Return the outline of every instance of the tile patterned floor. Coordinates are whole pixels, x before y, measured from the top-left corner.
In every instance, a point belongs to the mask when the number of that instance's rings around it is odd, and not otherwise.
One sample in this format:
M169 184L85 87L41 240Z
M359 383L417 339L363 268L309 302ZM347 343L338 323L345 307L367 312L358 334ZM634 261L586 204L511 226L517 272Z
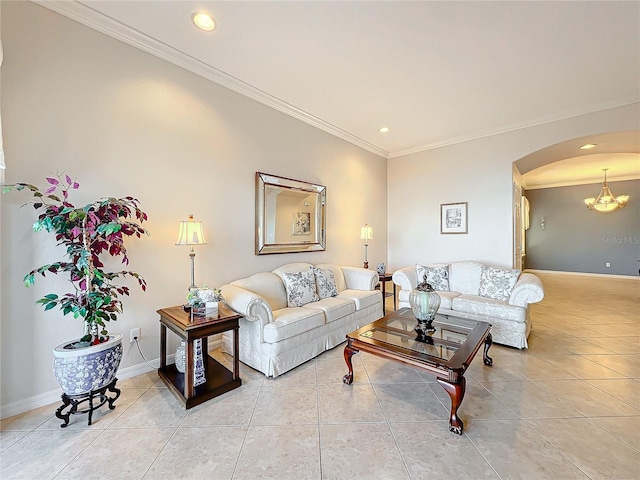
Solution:
M494 367L483 366L480 354L467 371L467 393L458 413L466 424L462 437L447 432L448 396L433 378L418 371L362 353L354 356L355 383L348 387L340 381L346 371L340 346L274 380L242 366L243 386L186 412L152 372L118 383L123 392L116 409L97 412L92 427L86 427L86 417L76 416L64 431L53 414L56 404L3 420L0 432L0 477L4 479L268 479L508 479L640 479L640 281L542 274L547 298L532 307L533 329L526 352L494 344L490 352L494 359Z

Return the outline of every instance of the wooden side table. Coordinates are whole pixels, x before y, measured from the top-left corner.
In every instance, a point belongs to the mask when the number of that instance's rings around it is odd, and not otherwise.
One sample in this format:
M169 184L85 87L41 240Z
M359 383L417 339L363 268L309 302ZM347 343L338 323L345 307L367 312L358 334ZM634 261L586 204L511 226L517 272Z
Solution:
M392 281L392 277L393 273L387 272L383 274L379 274L380 283L381 291L383 298L383 307L384 305L384 300L386 297L386 282ZM396 286L397 285L393 284L393 309L396 310Z
M181 306L164 308L157 311L160 316L160 366L158 374L177 398L182 402L187 409L241 386L239 371L239 320L241 316L220 302L217 312L201 317L185 312ZM208 336L224 332L233 329L234 335L233 357L234 359L232 372L210 356L208 352ZM167 343L166 338L168 328L185 341L185 373L178 372L174 364L167 365ZM206 382L194 388L194 343L195 339L202 339L202 349L205 371Z

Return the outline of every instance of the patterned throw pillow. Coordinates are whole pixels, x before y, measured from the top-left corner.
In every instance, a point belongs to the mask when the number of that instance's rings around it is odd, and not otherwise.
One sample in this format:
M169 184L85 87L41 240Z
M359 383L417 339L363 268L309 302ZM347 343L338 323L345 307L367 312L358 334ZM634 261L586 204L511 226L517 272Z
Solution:
M448 265L442 265L424 266L416 263L416 269L418 284L422 282L426 273L428 283L437 291L449 291L450 289L448 275Z
M312 266L310 268L313 273L314 273L317 293L320 299L338 296L338 292L334 274L331 268L323 268Z
M508 301L520 274L520 270L506 270L492 267L482 266L479 293L480 296L503 301Z
M294 273L287 273L283 272L281 275L284 282L287 295L288 307L299 307L308 303L318 301L318 296L316 292L316 286L314 273L311 270Z

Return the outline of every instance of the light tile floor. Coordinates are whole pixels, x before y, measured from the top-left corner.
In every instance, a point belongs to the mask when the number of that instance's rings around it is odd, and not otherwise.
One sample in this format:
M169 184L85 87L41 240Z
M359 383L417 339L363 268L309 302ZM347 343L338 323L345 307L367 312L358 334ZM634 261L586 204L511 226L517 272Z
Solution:
M243 366L243 386L186 412L153 372L118 383L123 392L114 411L102 408L88 428L85 416L75 416L66 430L53 415L58 405L50 405L2 421L0 435L0 477L4 479L269 479L504 479L508 478L551 479L640 479L640 281L627 279L606 279L584 276L541 274L547 294L543 302L532 306L533 328L526 351L495 345L490 349L494 367L485 367L479 354L467 372L467 393L458 413L465 423L465 433L460 437L447 431L449 397L433 378L414 369L361 353L354 357L355 382L349 387L341 382L346 370L340 346L274 380ZM218 352L219 359L230 361Z

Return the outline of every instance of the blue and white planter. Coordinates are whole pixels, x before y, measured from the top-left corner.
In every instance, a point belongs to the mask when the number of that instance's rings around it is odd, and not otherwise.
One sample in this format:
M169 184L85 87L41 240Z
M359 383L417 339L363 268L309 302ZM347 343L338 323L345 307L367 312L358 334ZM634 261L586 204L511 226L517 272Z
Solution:
M54 374L64 393L69 396L85 394L99 389L111 383L115 377L122 357L122 335L111 335L109 340L100 344L79 349L68 349L64 347L77 341L80 339L64 342L53 349L54 357L53 369Z

